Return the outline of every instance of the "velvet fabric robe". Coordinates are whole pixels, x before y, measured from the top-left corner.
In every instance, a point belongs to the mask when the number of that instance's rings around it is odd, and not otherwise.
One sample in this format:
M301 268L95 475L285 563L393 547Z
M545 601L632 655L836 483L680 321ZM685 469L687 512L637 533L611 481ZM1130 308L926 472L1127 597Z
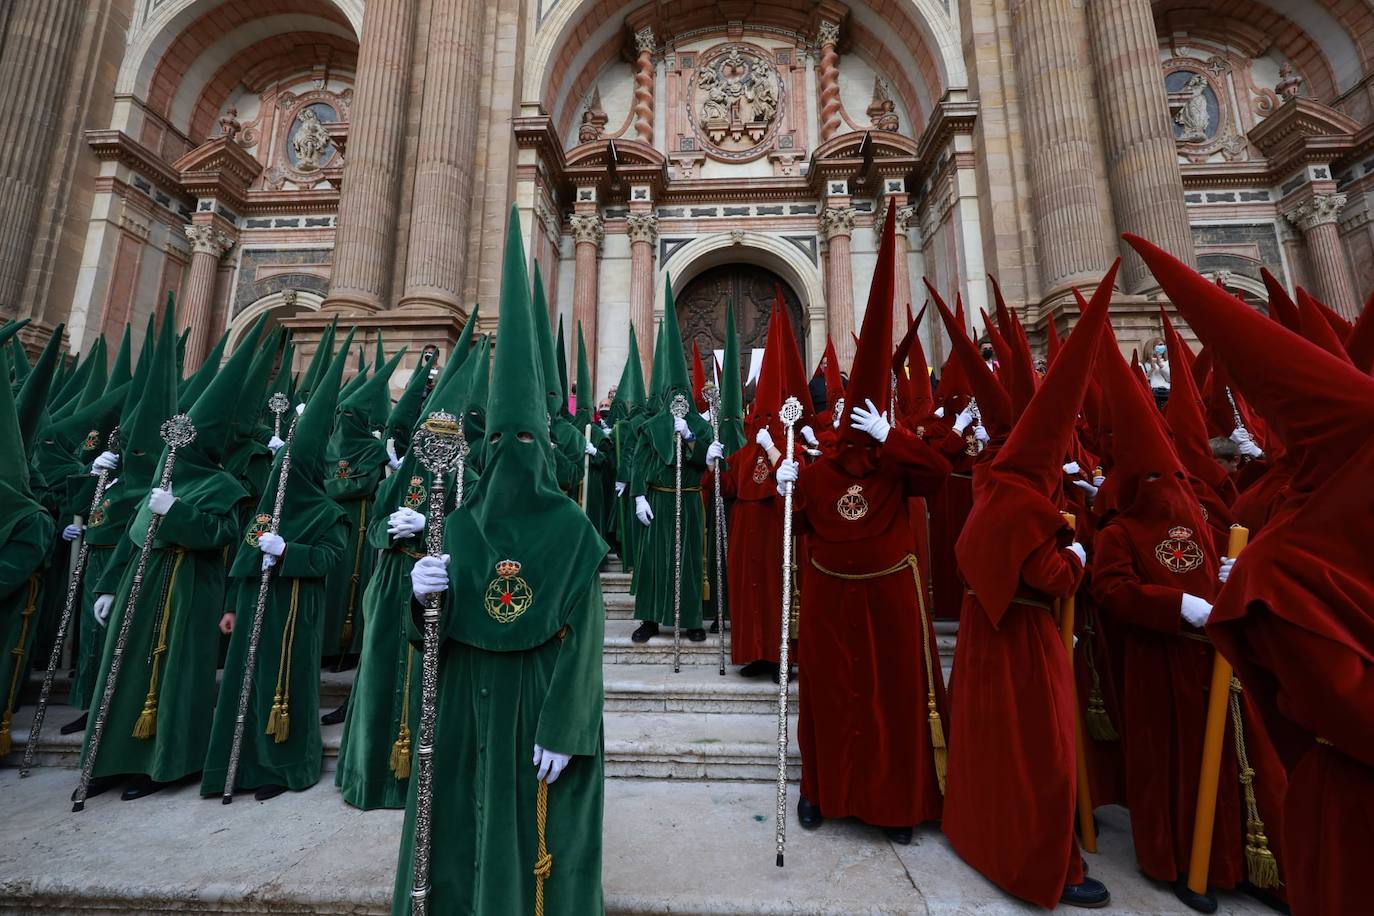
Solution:
M777 664L780 658L781 594L781 566L783 535L782 503L777 495L774 467L761 447L751 441L728 458L728 468L720 477L723 495L732 500L729 522L730 537L727 574L732 599L730 637L731 661L739 666L761 659Z
M333 470L333 476L324 483L326 491L344 511L349 521L349 536L342 560L330 570L326 580L322 651L325 657L358 652L362 644L361 633L364 626L362 599L372 575L375 553L367 544L367 527L372 515L374 497L382 481L386 465L384 456L382 462L374 466L360 466L342 461Z
M54 543L55 527L51 516L46 512L35 512L17 522L0 552L0 688L0 696L5 704L0 711L0 745L9 740L12 715L30 667L32 651L37 639L43 596L43 574Z

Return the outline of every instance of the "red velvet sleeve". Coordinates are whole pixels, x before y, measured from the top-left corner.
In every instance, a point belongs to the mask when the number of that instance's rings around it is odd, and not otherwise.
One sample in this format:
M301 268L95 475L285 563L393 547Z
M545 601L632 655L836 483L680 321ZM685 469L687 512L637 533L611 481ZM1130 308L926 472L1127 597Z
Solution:
M933 446L937 452L951 462L957 461L964 454L968 444L964 436L954 432L951 426L940 439L932 441Z
M912 432L903 428L893 428L881 448L879 461L883 466L900 470L906 473L905 487L909 496L927 496L936 492L952 470L950 462Z
M1066 549L1060 549L1052 542L1046 541L1028 556L1022 567L1021 578L1028 587L1053 597L1066 597L1076 592L1084 570L1076 555Z
M1142 583L1135 566L1135 555L1125 534L1119 527L1109 525L1097 532L1094 541L1093 571L1091 593L1095 601L1116 619L1147 629L1175 635L1180 630L1182 590Z

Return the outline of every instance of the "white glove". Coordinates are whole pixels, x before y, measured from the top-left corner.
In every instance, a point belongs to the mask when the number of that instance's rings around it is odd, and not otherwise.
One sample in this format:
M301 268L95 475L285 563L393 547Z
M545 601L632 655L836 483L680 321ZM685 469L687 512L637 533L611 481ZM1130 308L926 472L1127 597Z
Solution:
M1075 541L1066 548L1077 557L1082 565L1086 566L1087 555L1085 550L1081 544Z
M933 415L939 418L943 418L945 414L944 406L941 406L936 408Z
M1183 593L1181 601L1181 616L1188 624L1201 629L1206 623L1212 610L1212 604L1197 596L1187 593Z
M399 469L401 465L401 461L396 452L393 440L388 439L386 443L386 452L388 456L388 465L392 471Z
M101 471L112 472L118 468L120 461L118 454L110 451L104 451L92 462L91 475L98 475Z
M1063 465L1063 472L1067 475L1078 475L1082 470L1076 461L1069 461Z
M260 550L265 554L274 557L281 557L286 548L286 543L280 535L272 532L265 532L258 537L258 545Z
M804 441L809 445L813 447L819 447L820 444L813 430L810 426L803 426L801 429L801 434Z
M616 498L622 497L627 487L626 483L622 481L615 481L614 486Z
M295 412L298 417L303 414L305 407L305 403L300 404L296 405Z
M415 597L422 600L428 596L446 591L449 585L447 567L450 557L447 553L439 557L426 556L417 561L411 572L412 590Z
M407 507L400 507L388 517L388 534L393 539L403 539L413 537L422 531L425 525L425 517L418 512Z
M834 411L832 418L832 429L838 430L840 427L843 414L843 411Z
M176 501L176 498L171 491L156 487L151 490L148 501L149 508L154 515L165 516Z
M599 453L597 448L596 448L589 439L585 444L584 449L585 454L589 456L595 456Z
M571 756L543 749L537 743L533 749L533 764L537 769L537 780L551 785L555 782L561 773L569 764Z
M681 436L684 441L692 441L694 438L684 416L684 418L674 418L674 429L677 434Z
M73 541L81 535L84 529L82 525L70 524L62 530L62 538L69 542Z
M709 408L705 411L699 413L700 418L708 423L708 424L712 422L712 412Z
M965 430L973 423L974 419L972 412L967 406L956 416L953 426L953 430L956 435L962 435Z
M1100 488L1105 481L1105 477L1099 474L1093 477L1092 481L1092 485L1096 488Z
M776 473L777 487L779 495L786 495L787 485L794 484L798 478L799 470L798 463L791 459L785 459L780 463Z
M885 416L879 412L871 400L865 400L866 407L855 407L851 412L851 425L855 428L868 434L879 443L884 443L892 427Z
M93 608L93 615L99 624L103 627L107 623L115 598L114 594L102 594L97 596Z
M285 441L274 434L268 441L267 446L274 454L282 447L285 445Z
M707 464L713 466L723 458L724 454L724 447L722 443L718 441L713 441L708 448L706 455L706 460Z
M987 432L984 426L980 424L974 427L973 430L975 440L986 445L990 440L990 436Z
M1263 458L1263 452L1254 441L1247 429L1238 426L1230 435L1231 440L1236 443L1239 453L1243 456L1250 459Z
M636 507L635 511L636 517L642 525L648 526L654 517L653 513L646 497L642 495L635 497L635 503Z
M1218 576L1219 582L1225 584L1228 580L1236 560L1235 558L1223 557L1222 556Z
M1090 498L1095 497L1098 491L1099 487L1082 480L1072 480L1072 485L1085 491Z
M775 444L768 429L766 427L758 429L755 439L756 443L766 451L771 451L775 449Z

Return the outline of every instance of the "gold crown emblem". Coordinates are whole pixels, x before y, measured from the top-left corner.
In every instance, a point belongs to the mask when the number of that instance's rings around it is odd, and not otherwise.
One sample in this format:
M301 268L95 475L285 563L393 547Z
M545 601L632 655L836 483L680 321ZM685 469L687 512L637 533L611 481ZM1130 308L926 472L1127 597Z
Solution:
M1191 529L1182 526L1178 526L1169 530L1168 535L1170 539L1182 540L1190 538L1193 533Z
M412 487L419 486L423 486L423 478L419 476L413 476L410 480L410 484Z
M263 513L265 514L259 514L255 516L255 522L262 524L270 524L271 520L271 515Z
M518 561L507 559L497 563L495 568L499 577L505 579L510 579L516 577L519 573L521 569L521 565Z

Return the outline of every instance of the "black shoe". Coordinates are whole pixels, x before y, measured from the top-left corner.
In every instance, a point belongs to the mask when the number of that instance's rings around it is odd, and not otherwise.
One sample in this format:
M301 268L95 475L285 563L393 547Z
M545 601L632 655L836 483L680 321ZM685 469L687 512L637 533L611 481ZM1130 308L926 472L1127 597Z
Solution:
M714 634L718 634L720 631L720 626L719 621L713 620L709 628L709 633Z
M777 664L764 660L755 660L746 664L740 669L739 674L743 677L749 678L758 677L770 674L776 675L778 668Z
M121 800L128 801L134 800L154 794L171 785L171 783L156 781L145 775L140 774L121 794Z
M351 670L357 667L360 657L356 654L346 654L340 656L332 670L336 673Z
M339 656L336 654L322 656L321 663L322 670L333 669L339 661Z
M110 775L112 776L93 777L88 784L87 799L100 795L118 786L126 778L121 775ZM75 803L77 790L73 789L71 800Z
M1104 908L1110 903L1110 894L1103 883L1085 876L1084 881L1079 884L1065 886L1060 902L1067 906L1082 908Z
M320 720L322 725L336 725L341 723L345 720L350 702L346 699L339 707L332 711L323 715Z
M818 806L800 796L797 807L798 821L803 828L809 830L815 830L821 825L824 819Z
M706 630L703 628L695 628L686 630L686 636L689 641L694 642L705 642L707 638Z
M1210 891L1203 894L1198 894L1192 891L1188 886L1186 877L1181 877L1174 885L1173 889L1175 894L1181 902L1195 911L1208 914L1215 913L1218 908L1217 898Z
M265 785L256 789L254 793L255 800L260 801L266 801L276 797L287 791L287 787L279 785Z
M659 630L658 624L652 621L643 621L631 636L632 643L646 643L649 639L658 634Z
M891 842L901 845L910 845L913 837L913 828L909 827L883 827L883 832Z
M80 717L64 725L60 729L60 734L65 735L69 735L78 732L84 731L87 727L88 717L88 713L83 713Z

